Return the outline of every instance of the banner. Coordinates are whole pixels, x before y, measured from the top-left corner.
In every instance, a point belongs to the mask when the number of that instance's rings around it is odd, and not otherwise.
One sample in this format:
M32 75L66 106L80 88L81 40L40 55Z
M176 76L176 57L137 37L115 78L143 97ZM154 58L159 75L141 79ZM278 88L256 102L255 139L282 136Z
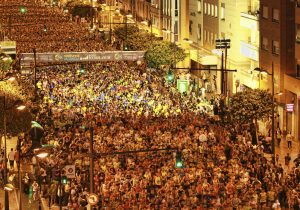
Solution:
M186 80L177 79L177 88L180 93L186 92L186 93L188 92L189 82L190 81Z
M143 59L145 52L143 51L104 51L102 52L72 52L50 53L36 53L36 62L39 63L51 63L72 62L84 62L107 61L134 61L143 60ZM21 59L21 65L27 65L31 63L34 63L34 54L32 53L24 53L20 55Z

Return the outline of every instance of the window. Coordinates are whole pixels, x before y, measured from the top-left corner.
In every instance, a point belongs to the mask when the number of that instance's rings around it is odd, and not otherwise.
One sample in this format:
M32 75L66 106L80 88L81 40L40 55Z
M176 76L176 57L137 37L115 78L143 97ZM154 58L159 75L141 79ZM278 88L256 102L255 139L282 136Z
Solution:
M277 9L273 9L272 12L272 21L275 22L279 22L279 10Z
M268 7L264 6L263 5L263 9L262 14L263 12L262 16L263 18L268 19Z
M201 29L202 31L201 24L198 24L198 28L197 37L198 40L201 40L201 31L202 33Z
M262 41L261 44L262 42L261 47L263 50L268 50L268 39L266 37L262 37Z
M272 53L278 55L279 53L279 48L280 50L279 46L279 42L278 41L274 41L273 39L272 44Z
M197 5L197 12L200 13L201 13L202 8L201 1L202 0L198 0Z
M207 14L207 3L204 3L204 14Z
M210 9L210 4L208 2L207 7L207 14L210 15L211 14Z
M214 16L214 6L215 5L211 4L211 16Z
M221 3L220 19L222 20L225 20L225 3Z
M219 6L215 5L215 17L218 17L218 7Z
M207 37L206 30L204 30L204 41L207 41Z

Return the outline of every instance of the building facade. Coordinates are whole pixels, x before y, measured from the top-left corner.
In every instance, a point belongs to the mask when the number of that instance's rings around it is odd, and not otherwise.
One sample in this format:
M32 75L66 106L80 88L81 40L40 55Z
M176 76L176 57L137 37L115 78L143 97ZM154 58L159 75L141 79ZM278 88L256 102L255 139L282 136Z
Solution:
M294 10L294 18L291 18L293 22L291 25L295 27L293 31L291 31L291 39L288 43L294 47L287 48L288 53L290 50L294 52L293 57L293 61L287 60L287 62L292 65L288 67L284 73L283 77L284 85L284 91L285 95L284 99L285 107L283 119L283 127L290 131L295 135L296 139L300 139L300 0L295 0L293 5L290 6L293 8L289 8L289 12Z
M274 82L274 86L275 100L279 106L277 112L279 115L279 128L285 132L292 132L292 135L299 136L298 115L298 111L296 107L298 107L296 90L294 87L290 87L291 84L296 84L296 80L288 82L288 80L294 80L293 76L289 76L295 72L295 3L288 0L274 0L271 2L267 0L260 0L260 47L259 52L260 68L267 71L274 76L274 81L272 81L272 76L269 75L261 76L260 81L262 86L261 88L272 90L272 82ZM292 104L294 110L286 109L288 104ZM277 93L283 93L280 97Z

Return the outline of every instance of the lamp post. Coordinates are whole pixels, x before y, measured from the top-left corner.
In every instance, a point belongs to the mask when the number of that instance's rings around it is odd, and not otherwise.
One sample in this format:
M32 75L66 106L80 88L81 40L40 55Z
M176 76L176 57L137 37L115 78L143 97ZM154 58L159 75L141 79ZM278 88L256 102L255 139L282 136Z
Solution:
M274 83L274 65L272 61L272 64L271 73L270 73L267 71L260 68L259 67L254 69L254 70L259 72L260 73L265 73L271 76L271 80L272 90L271 94L272 94L271 116L271 137L272 153L275 154L275 110L274 112L275 106L275 100Z
M221 93L225 95L226 97L227 93L227 75L226 71L227 65L226 67L227 59L227 49L231 48L230 47L230 44L231 40L229 39L217 39L216 42L216 49L223 49L225 50L224 54L222 50L221 59L221 68L223 71L221 73ZM224 62L224 57L225 57L225 61ZM225 56L224 55L225 52Z
M4 166L4 183L5 185L8 184L7 175L7 114L6 112L14 107L18 110L22 110L26 107L24 105L20 105L20 101L19 100L14 103L13 106L9 107L7 107L7 100L5 94L3 97L3 118L4 136L4 159L5 157ZM10 210L9 205L9 199L7 190L5 190L5 210Z

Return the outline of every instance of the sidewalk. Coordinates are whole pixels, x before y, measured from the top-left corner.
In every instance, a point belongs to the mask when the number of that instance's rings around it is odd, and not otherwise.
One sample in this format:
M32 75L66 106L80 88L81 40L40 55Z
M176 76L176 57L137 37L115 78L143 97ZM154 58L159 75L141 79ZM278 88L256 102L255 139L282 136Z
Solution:
M288 170L288 168L289 167L285 166L285 162L284 157L289 153L291 157L291 161L290 164L289 169L293 168L295 166L294 162L293 162L296 157L297 159L297 157L300 152L300 147L299 149L300 143L299 145L299 140L294 140L292 143L292 148L290 149L288 148L286 139L284 138L283 137L279 146L278 145L276 141L275 144L275 150L276 154L279 154L279 163L283 166L285 170Z
M16 191L11 191L13 192L9 192L9 206L10 204L9 209L12 210L16 210L20 209L18 207L18 202L19 204L18 200L17 193ZM0 202L4 207L5 203L5 194L3 189L0 189Z

